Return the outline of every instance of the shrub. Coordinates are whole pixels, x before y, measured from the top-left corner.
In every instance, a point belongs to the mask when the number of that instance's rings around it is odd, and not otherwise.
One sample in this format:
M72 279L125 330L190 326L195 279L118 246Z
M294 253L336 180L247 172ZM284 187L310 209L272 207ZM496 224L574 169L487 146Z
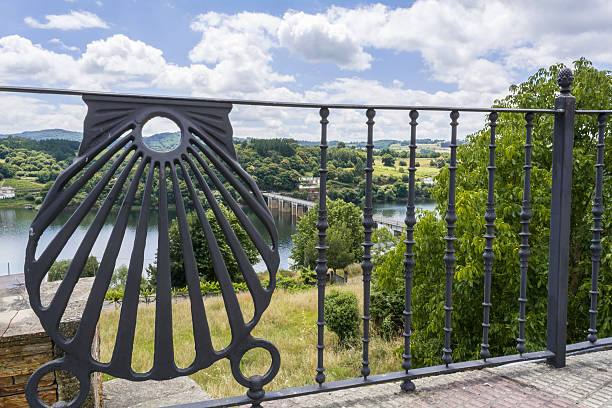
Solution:
M315 285L317 282L317 276L316 271L310 269L303 266L300 270L300 278L303 284L310 285Z
M310 288L310 285L305 284L301 282L301 278L286 278L282 276L277 276L276 281L276 288L284 289L290 292L294 292L304 290ZM263 279L261 282L264 288L268 287L269 283L269 279Z
M212 281L200 281L200 288L202 296L208 295L219 294L221 293L219 282L215 281L211 282ZM247 291L248 287L246 283L242 282L233 282L234 292L238 292ZM188 288L186 287L182 289L184 293L188 293Z
M151 301L152 301L154 293L155 293L153 289L149 287L150 288L141 288L140 293L140 294L144 299L146 304L147 304Z
M110 301L112 301L115 305L116 306L123 298L124 293L122 289L117 290L113 289L109 289L106 294L105 296L105 300Z
M64 260L62 261L57 261L53 263L49 270L48 277L48 281L53 281L62 280L66 274L68 270L72 260ZM99 267L99 263L94 256L89 256L86 261L86 263L81 273L79 278L86 277L91 277L95 276L97 272Z
M374 325L382 336L389 339L401 330L403 323L404 298L403 287L399 286L396 290L389 292L385 291L377 284L375 284L371 296L371 306L370 311Z
M218 282L202 281L200 283L201 294L204 295L213 294L217 294L221 293L220 287Z
M324 306L325 320L329 329L333 332L337 334L340 343L344 345L347 341L356 337L359 324L359 314L357 297L354 293L348 292L343 292L332 290L325 298Z

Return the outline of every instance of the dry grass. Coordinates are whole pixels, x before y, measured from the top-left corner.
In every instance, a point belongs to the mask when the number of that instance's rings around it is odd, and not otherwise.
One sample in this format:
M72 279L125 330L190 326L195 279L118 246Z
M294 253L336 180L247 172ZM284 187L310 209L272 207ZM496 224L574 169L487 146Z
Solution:
M265 389L276 389L313 384L316 364L316 290L315 288L293 294L277 288L271 303L253 333L254 337L260 337L270 340L279 349L281 356L281 367L277 376ZM336 334L326 331L325 367L328 381L357 377L361 366L361 345L358 339L354 346L338 346ZM152 366L153 350L155 305L140 306L132 367L139 372L145 372ZM189 302L185 301L173 304L174 340L175 346L174 355L178 367L187 367L194 358L194 351ZM236 383L231 374L228 360L222 360L191 376L207 392L216 397L244 394L245 389ZM401 370L401 347L403 342L401 337L388 341L374 335L370 344L370 357L372 374ZM205 306L215 348L219 349L229 343L231 336L221 296L205 299ZM110 361L120 309L104 311L101 320L101 361ZM246 354L242 361L244 375L263 374L269 368L270 358L268 353L259 348ZM335 287L356 293L361 304L363 298L361 279L356 277L349 280L349 284ZM252 300L247 293L239 294L239 300L246 316L252 315Z

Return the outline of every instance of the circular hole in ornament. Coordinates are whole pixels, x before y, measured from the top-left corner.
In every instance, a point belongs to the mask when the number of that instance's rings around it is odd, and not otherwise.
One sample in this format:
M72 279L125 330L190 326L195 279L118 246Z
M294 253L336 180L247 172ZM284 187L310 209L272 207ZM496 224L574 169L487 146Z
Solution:
M272 365L272 357L269 351L260 347L256 347L249 350L243 355L240 361L240 370L245 378L249 378L253 376L264 376Z
M30 406L36 408L45 408L58 407L71 408L80 407L85 401L90 390L90 379L89 374L85 371L78 371L78 374L71 371L66 362L59 359L47 363L42 366L33 373L27 383L26 388L26 397ZM52 388L54 384L68 381L74 384L75 377L78 382L78 388L73 388L72 400L68 401L62 400L55 402L57 397L56 391Z
M141 130L143 143L150 149L157 152L168 152L178 148L181 142L182 133L177 123L167 117L155 116L144 123Z
M280 368L280 355L276 347L268 341L263 339L252 339L246 349L240 355L230 359L232 373L237 382L245 387L257 390L261 390L263 386L273 380ZM263 373L260 372L269 366L267 372ZM251 353L254 349L263 349L255 352ZM248 371L247 376L242 370Z

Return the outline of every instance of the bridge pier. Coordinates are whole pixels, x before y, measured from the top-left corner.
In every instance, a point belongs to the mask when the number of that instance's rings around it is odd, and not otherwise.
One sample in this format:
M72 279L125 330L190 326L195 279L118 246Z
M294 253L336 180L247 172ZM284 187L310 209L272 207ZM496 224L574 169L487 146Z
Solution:
M283 196L279 194L267 192L263 194L267 201L267 205L270 210L277 210L281 216L287 213L292 218L294 217L299 218L310 208L314 206L314 202Z

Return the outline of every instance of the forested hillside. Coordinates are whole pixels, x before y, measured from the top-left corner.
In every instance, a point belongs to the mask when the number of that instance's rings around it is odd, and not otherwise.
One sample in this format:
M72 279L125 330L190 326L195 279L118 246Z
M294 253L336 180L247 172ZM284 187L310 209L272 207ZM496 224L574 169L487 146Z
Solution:
M300 177L319 177L320 147L311 144L288 139L241 139L235 138L236 154L241 165L255 180L262 191L272 191L307 199L307 192L299 189ZM0 185L15 187L17 195L16 205L23 205L23 199L39 204L44 197L44 184L53 181L59 173L70 165L79 148L79 142L75 141L56 139L35 140L31 138L8 136L0 140ZM365 149L357 147L355 143L334 142L328 149L328 197L360 205L365 187L365 172L366 158ZM408 147L405 142L385 141L381 146L392 146L393 148L375 149L374 156L373 194L376 201L390 201L407 197L408 167ZM446 164L447 154L441 153L439 141L423 140L423 147L419 147L417 166L417 199L430 199L429 185L423 182L435 174ZM151 147L164 150L175 143L179 133L164 133L146 137L146 143ZM92 189L105 171L110 168L110 162L87 182ZM85 189L72 200L71 206L78 205L89 189ZM155 183L152 204L156 205L157 187ZM191 206L191 197L185 197L187 207ZM183 176L178 172L179 182L183 184ZM99 200L99 206L106 195L102 193ZM230 193L235 194L234 188L229 188ZM10 205L4 201L3 206Z

